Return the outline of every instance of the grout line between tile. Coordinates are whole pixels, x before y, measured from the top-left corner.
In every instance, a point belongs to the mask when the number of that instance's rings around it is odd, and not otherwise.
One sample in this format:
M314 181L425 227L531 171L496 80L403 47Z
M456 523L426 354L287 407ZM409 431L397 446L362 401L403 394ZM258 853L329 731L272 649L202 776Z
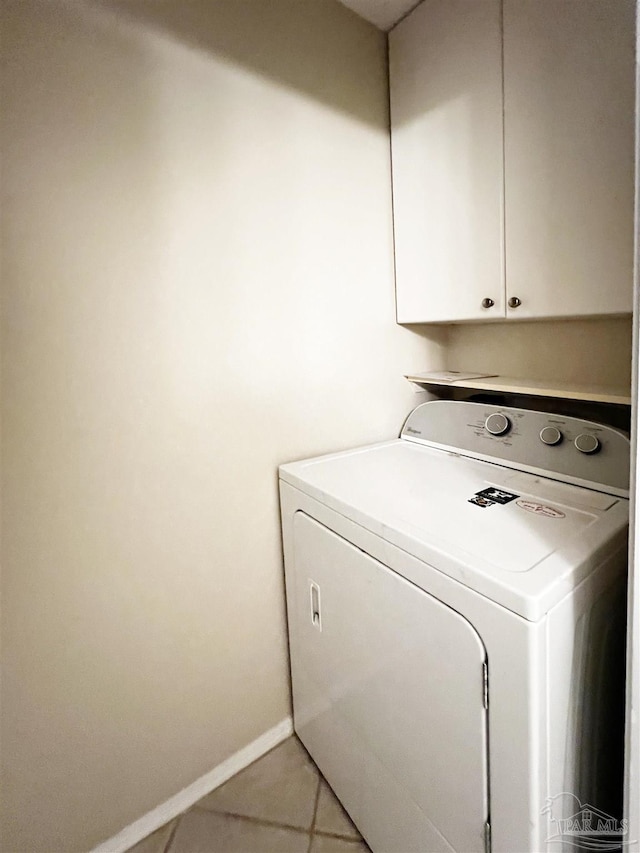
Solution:
M326 837L355 843L363 841L361 834L357 837L350 835L346 835L336 832L321 830L314 829L314 835L317 835Z
M173 827L169 835L169 837L163 849L163 853L169 853L171 847L177 831L182 815L179 815L176 819Z
M312 848L318 809L319 804L319 800L322 782L322 776L318 773L318 779L312 820L309 832L309 844L307 853L311 853Z
M302 827L293 825L245 815L223 810L207 808L196 804L188 811L196 811L229 817L242 821L267 827L283 829L300 833L306 834L310 831Z

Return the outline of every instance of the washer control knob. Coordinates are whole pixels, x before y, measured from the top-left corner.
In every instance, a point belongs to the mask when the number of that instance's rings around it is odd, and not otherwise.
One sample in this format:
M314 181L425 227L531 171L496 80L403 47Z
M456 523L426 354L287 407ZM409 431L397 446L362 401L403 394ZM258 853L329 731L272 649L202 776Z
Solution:
M507 433L511 427L511 421L503 414L499 413L495 413L486 418L485 425L485 429L491 434L495 436L499 436Z
M540 439L544 444L552 446L560 443L563 437L561 432L557 427L547 426L540 431Z
M599 440L595 435L584 433L577 436L574 443L578 451L585 454L593 454L597 452L602 448Z

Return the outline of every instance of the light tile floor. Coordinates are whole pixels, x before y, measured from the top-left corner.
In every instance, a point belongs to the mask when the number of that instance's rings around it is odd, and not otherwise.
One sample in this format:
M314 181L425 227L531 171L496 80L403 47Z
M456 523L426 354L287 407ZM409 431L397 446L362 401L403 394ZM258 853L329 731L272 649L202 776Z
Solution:
M330 788L297 738L292 736L200 801L188 811L133 847L128 853L371 853Z

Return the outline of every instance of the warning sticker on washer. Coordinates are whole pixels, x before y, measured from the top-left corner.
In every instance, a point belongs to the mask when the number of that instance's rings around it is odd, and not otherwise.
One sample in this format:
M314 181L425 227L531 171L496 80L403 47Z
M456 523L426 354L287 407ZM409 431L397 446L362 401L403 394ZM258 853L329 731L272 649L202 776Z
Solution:
M494 487L490 487L476 493L476 496L485 498L495 503L498 503L504 505L520 497L520 495L512 493Z
M566 517L564 512L549 506L535 502L526 500L517 500L517 506L529 512L546 517L558 519Z
M468 500L469 503L485 508L495 505L495 501L490 500L487 498L480 495L477 495L472 498Z

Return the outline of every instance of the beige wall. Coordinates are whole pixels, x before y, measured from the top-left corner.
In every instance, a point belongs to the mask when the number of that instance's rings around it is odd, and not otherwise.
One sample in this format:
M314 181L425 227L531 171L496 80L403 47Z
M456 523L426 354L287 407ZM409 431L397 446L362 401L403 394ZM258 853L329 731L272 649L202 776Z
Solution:
M541 380L553 380L596 385L631 386L631 318L621 318L559 321L503 323L499 324L450 326L447 348L447 362L450 369L461 369Z
M129 18L124 3L9 0L3 3L4 83L3 151L4 441L3 678L4 850L33 852L85 850L135 820L289 714L276 475L279 462L392 436L415 399L402 371L442 365L443 330L422 333L394 326L384 36L332 0L202 0L131 3L137 18Z

